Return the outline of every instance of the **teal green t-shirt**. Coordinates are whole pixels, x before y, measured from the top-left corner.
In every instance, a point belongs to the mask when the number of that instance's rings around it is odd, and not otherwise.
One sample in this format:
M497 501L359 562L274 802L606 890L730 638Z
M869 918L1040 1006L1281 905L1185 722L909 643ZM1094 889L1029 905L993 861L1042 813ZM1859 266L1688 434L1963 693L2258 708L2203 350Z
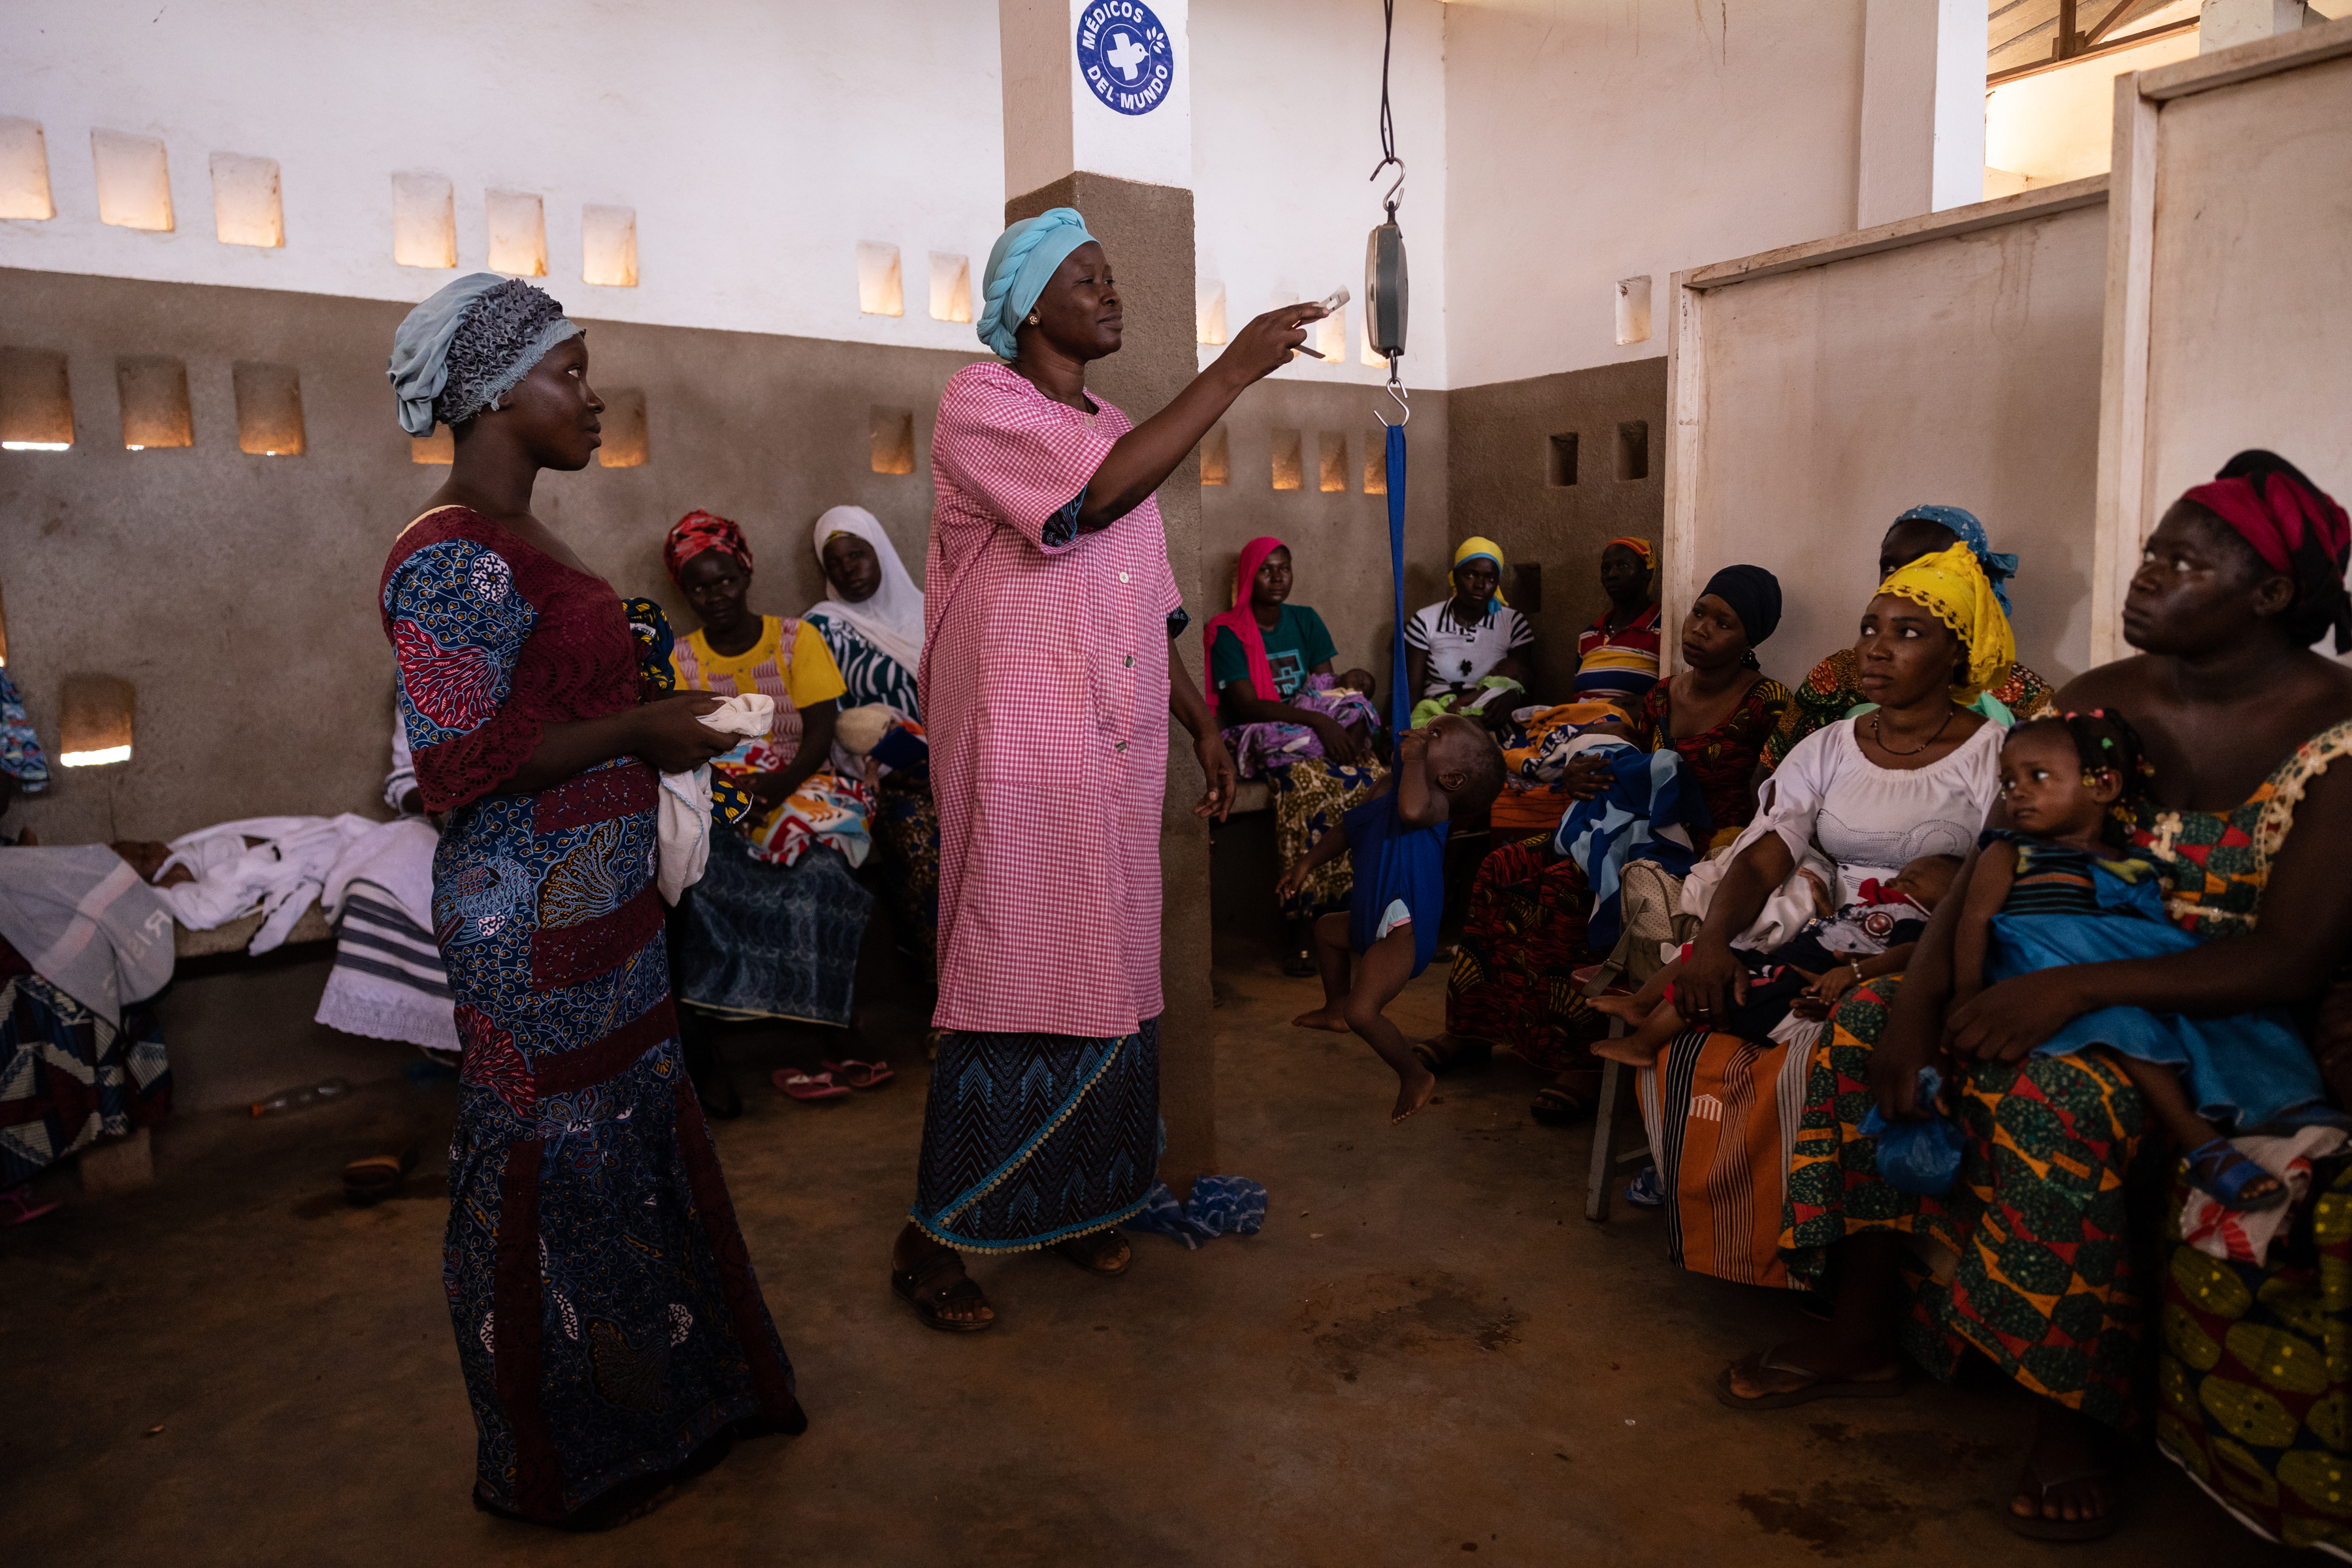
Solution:
M1309 672L1333 658L1337 648L1318 614L1312 608L1284 604L1276 626L1271 630L1260 629L1278 696L1286 700L1303 686ZM1229 683L1249 680L1246 655L1240 640L1230 626L1220 626L1211 649L1211 682L1221 692Z

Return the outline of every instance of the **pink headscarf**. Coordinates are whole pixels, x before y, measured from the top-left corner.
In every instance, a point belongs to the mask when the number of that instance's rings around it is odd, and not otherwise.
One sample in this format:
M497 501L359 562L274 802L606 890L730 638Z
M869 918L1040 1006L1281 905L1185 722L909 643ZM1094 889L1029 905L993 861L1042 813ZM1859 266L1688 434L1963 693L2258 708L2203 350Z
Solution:
M1251 592L1258 571L1274 550L1287 548L1281 540L1263 535L1247 542L1239 552L1233 608L1210 618L1204 628L1204 679L1209 705L1213 712L1218 701L1212 665L1217 631L1222 627L1231 628L1244 649L1254 695L1265 701L1280 700L1259 626L1251 604Z

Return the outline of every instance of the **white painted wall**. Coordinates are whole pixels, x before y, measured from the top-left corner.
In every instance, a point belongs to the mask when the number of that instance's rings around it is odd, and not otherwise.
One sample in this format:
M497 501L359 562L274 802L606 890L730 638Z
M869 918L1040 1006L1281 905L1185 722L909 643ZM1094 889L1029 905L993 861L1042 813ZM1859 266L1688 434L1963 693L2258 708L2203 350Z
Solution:
M1465 386L1664 354L1664 338L1622 346L1614 342L1614 283L1624 277L1652 275L1662 299L1671 272L1842 232L1854 223L1864 0L1483 0L1445 7L1449 385Z
M1276 375L1311 380L1384 383L1388 369L1361 363L1364 255L1368 232L1385 219L1380 199L1391 180L1367 181L1381 154L1378 132L1382 35L1378 0L1192 0L1191 26L1196 70L1193 122L1198 278L1225 284L1228 334L1276 301L1321 299L1342 283L1349 289L1345 363L1329 366L1302 355ZM1398 218L1408 246L1411 314L1402 374L1412 387L1449 385L1448 260L1450 244L1447 12L1438 0L1398 0L1390 90L1398 151L1409 167ZM1203 364L1220 351L1203 346Z

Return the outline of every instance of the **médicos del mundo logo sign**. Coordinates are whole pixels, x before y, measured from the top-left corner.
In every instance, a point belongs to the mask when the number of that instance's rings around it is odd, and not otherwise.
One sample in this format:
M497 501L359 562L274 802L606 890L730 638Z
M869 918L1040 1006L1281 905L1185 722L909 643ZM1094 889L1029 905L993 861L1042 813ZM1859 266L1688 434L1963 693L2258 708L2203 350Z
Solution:
M1080 69L1090 89L1103 105L1124 115L1142 115L1164 101L1173 83L1174 58L1170 34L1152 11L1139 0L1098 0L1080 13L1075 47Z

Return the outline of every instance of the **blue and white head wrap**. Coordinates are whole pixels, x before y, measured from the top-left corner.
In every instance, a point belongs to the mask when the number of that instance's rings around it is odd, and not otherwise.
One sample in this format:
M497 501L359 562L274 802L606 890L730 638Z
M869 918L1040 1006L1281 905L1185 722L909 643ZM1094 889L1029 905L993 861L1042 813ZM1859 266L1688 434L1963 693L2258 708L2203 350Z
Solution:
M397 395L400 424L413 437L429 436L437 421L454 427L478 414L515 386L551 349L584 331L563 316L561 305L544 291L520 280L482 271L454 280L412 310L397 330L387 374Z
M2018 571L2019 560L2017 554L1991 552L1984 528L1975 515L1962 508L1923 503L1902 513L1890 527L1914 521L1930 521L1949 531L1960 543L1965 544L1981 566L2005 615L2011 608L2003 584Z
M1062 261L1079 247L1095 240L1077 210L1059 206L1007 228L992 247L983 276L984 305L975 324L977 336L1000 358L1009 363L1017 357L1016 331Z

